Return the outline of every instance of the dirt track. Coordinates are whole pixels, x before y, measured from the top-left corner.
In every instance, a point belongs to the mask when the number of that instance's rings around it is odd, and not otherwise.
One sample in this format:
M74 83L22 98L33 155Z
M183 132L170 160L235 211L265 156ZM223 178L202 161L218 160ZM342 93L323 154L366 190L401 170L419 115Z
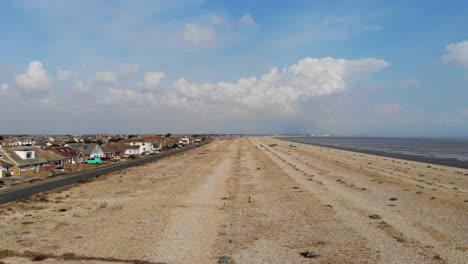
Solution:
M229 256L238 263L466 263L468 256L468 171L459 169L298 144L292 148L288 142L267 138L242 139L218 141L174 157L103 177L96 180L0 207L0 263L29 263L34 259L49 263L216 263L221 256ZM318 256L314 258L303 258L299 253L312 249ZM368 218L375 213L377 219Z

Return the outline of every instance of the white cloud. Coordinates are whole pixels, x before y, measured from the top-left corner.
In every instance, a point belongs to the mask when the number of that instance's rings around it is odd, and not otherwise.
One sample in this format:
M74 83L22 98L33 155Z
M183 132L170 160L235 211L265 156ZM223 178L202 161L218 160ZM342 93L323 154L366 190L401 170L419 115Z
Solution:
M208 17L211 23L217 26L227 26L228 24L224 18L217 15L211 15Z
M255 21L250 13L247 13L245 14L241 17L239 19L239 23L241 24L254 26L256 25L256 21Z
M77 81L74 86L74 92L81 95L86 94L88 94L91 90L91 86L89 84L82 81Z
M259 120L267 120L269 125L264 129L274 129L289 120L309 126L316 124L321 120L334 120L335 125L341 122L339 113L333 111L336 105L342 108L347 108L337 101L334 104L332 98L348 98L352 92L342 93L361 86L361 81L370 75L388 66L387 61L371 58L349 60L329 57L325 58L304 58L287 67L281 68L274 68L262 75L241 78L231 81L199 83L192 82L184 77L170 83L163 82L166 75L163 71L145 72L140 81L133 79L123 84L118 64L109 71L102 71L73 81L71 89L60 89L44 98L37 98L37 106L46 109L59 109L71 104L76 97L83 95L88 98L82 107L97 109L104 107L114 108L108 113L109 118L119 116L126 116L133 121L137 116L141 122L152 120L165 120L169 118L177 121L203 119L193 125L197 128L190 127L184 122L183 129L227 129L236 128L240 131L249 128L262 130L262 126L256 126ZM102 87L96 92L92 92L98 81L112 85ZM323 105L333 110L328 114L319 110ZM234 120L233 125L223 120ZM109 120L105 125L112 124Z
M114 85L118 83L118 80L116 74L112 72L108 71L101 71L96 73L95 79L94 79L97 84Z
M52 83L52 81L47 72L40 61L32 61L29 65L25 73L16 76L16 85L18 89L27 94L31 94L36 93L45 92L49 90Z
M207 46L211 45L215 43L217 38L215 29L210 28L206 28L194 23L190 23L186 24L184 29L183 36L185 40L192 43L196 45L207 45Z
M135 111L148 110L154 102L153 99L153 95L150 93L146 93L142 94L130 89L121 89L111 88L108 95L103 98L103 103L107 105L124 106L127 110L131 111Z
M165 76L165 73L163 72L146 72L144 76L144 82L141 86L141 88L142 88L149 91L154 91L159 85L161 81Z
M336 59L328 57L320 59L306 58L301 60L296 64L284 69L273 69L269 72L259 77L242 78L235 82L206 83L200 85L191 83L184 79L180 79L174 84L175 90L170 94L172 102L178 100L181 107L188 104L192 111L207 111L221 112L252 113L258 111L263 111L286 115L294 113L298 107L299 101L318 96L332 94L346 90L352 82L363 78L388 66L387 62L373 58L357 60Z
M446 52L447 53L442 56L442 61L445 62L455 62L465 67L468 67L468 40L464 41L448 45L446 48Z
M420 80L411 78L412 79L407 79L402 81L401 84L402 87L407 88L413 88L418 86L422 83L421 82Z
M4 93L8 92L9 88L9 85L7 84L1 84L0 87L0 93Z
M274 68L269 72L259 77L242 78L234 82L204 83L200 84L192 83L183 78L176 81L173 85L161 90L156 98L149 91L154 89L133 90L129 89L112 89L103 101L109 105L113 104L117 107L123 104L131 105L134 110L140 104L143 111L149 105L170 111L184 112L204 116L210 119L216 118L221 119L231 117L251 119L266 115L289 117L294 115L300 107L301 103L315 97L339 93L350 88L355 81L361 80L371 74L388 66L386 61L372 58L355 60L337 59L328 57L319 59L311 58L304 58L297 63L289 67L281 69ZM157 87L164 76L162 72L153 72L145 76L146 87ZM141 83L139 88L145 88Z

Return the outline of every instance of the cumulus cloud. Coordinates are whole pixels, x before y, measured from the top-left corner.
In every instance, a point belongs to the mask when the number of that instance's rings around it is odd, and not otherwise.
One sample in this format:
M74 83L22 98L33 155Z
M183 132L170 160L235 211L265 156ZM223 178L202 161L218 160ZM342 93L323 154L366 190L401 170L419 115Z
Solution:
M445 62L455 62L465 67L468 67L468 40L464 41L462 41L457 43L451 44L446 47L446 52L442 57L442 61Z
M239 19L239 23L242 24L247 25L254 26L256 25L256 21L255 21L250 13L247 13L245 14L241 17Z
M98 84L111 85L115 85L119 82L115 73L110 71L99 71L101 72L97 72L94 79L97 85Z
M141 88L150 91L154 91L159 85L161 81L165 76L165 73L163 72L146 72L144 76L144 80L143 84L140 85Z
M5 84L0 84L0 93L4 93L8 91L9 89L9 85L4 83Z
M183 36L185 40L193 44L198 45L211 45L215 43L217 38L215 29L210 28L206 28L194 23L187 23L184 29Z
M175 82L172 89L161 96L155 104L165 106L182 109L188 109L192 112L205 113L218 113L247 116L259 112L287 115L293 114L297 109L300 101L318 96L338 93L348 89L352 83L388 66L386 61L372 58L356 60L336 59L328 57L319 59L311 58L306 58L289 67L281 69L274 68L269 72L259 77L242 78L235 82L225 82L196 84L190 82L183 78ZM161 73L154 75L155 84L160 82ZM113 91L113 96L121 96L122 92ZM124 95L130 98L140 98L129 93Z
M16 86L18 89L26 94L30 94L44 92L48 91L51 87L52 81L43 65L40 61L32 61L29 65L25 73L17 75L15 79L16 81Z
M160 90L157 96L153 93L160 83L165 74L161 72L152 72L145 74L143 83L136 86L141 89L111 89L102 101L107 105L111 105L115 107L122 107L126 105L143 110L153 107L163 111L168 111L202 116L208 120L222 120L226 118L238 118L246 120L250 120L267 116L274 116L278 118L289 118L298 113L302 103L306 102L312 98L340 93L352 87L354 82L364 79L371 74L383 69L389 65L386 61L372 58L352 60L327 58L305 58L290 66L282 69L276 68L258 77L245 77L233 82L203 83L193 83L184 78L178 80Z

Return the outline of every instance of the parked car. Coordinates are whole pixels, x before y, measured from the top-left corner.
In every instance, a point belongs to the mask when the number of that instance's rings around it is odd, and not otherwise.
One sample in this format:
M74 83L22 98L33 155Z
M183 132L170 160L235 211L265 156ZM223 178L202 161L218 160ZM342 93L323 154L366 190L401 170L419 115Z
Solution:
M101 158L90 158L86 160L85 163L88 164L102 164L102 162Z

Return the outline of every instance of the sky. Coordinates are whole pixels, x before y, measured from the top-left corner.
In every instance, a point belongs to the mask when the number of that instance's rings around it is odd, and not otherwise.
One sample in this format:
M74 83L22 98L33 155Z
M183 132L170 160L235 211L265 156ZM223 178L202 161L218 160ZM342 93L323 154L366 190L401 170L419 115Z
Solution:
M133 0L107 1L83 0L2 0L0 6L0 134L165 133L310 133L380 136L434 136L439 137L468 136L468 1L311 1Z

